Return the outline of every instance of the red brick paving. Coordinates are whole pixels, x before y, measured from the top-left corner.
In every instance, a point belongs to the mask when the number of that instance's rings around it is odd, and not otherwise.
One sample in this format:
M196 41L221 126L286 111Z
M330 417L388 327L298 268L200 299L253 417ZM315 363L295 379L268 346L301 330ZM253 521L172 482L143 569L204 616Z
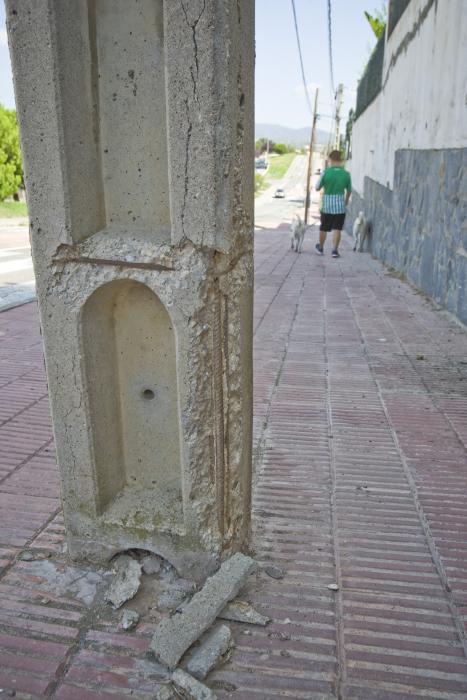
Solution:
M283 566L285 577L278 581L262 573L244 595L273 620L266 628L233 625L237 647L228 665L212 674L209 681L221 698L264 700L295 698L374 700L459 700L467 698L467 665L464 650L467 605L467 334L459 325L368 256L353 254L346 243L341 261L313 255L310 236L300 257L289 251L286 230L280 229L256 235L255 374L255 453L254 544L258 560ZM34 562L18 559L25 548L37 558L61 555L63 535L36 307L31 304L0 314L0 571L0 687L15 689L18 698L54 697L64 700L153 698L160 678L145 657L152 625L140 625L136 633L121 633L108 621L91 618L85 605L68 591L46 596ZM340 585L337 593L327 588L331 583Z

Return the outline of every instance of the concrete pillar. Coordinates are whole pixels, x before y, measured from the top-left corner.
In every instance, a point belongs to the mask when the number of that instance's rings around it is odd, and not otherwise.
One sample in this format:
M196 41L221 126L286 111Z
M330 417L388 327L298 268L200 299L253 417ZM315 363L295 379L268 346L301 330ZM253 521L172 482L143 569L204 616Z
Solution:
M203 573L222 555L243 548L248 538L250 519L252 374L253 92L254 37L254 0L6 0L7 22L24 156L34 263L69 549L72 558L103 561L122 549L143 548L162 554L184 572Z

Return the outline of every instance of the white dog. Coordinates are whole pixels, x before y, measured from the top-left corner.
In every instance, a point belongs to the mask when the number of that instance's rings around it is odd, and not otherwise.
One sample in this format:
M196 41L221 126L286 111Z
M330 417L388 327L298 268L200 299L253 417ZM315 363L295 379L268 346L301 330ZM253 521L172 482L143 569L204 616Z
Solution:
M291 247L295 252L300 253L302 249L304 237L307 228L304 222L299 215L294 215L297 217L292 221L291 228Z
M355 251L362 252L363 246L366 239L370 230L369 222L365 219L363 211L360 211L354 223L353 228L353 235L355 243L353 250Z

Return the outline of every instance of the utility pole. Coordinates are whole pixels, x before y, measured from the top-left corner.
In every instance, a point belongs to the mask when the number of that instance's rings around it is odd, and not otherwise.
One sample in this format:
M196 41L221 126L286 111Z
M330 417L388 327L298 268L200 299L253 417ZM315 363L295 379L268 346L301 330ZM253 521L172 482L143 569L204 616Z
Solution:
M317 115L318 95L319 90L316 87L315 96L313 118L310 139L310 146L308 164L307 179L306 188L305 211L304 219L305 225L308 223L308 217L310 205L310 190L313 156L313 152L315 144Z
M336 94L335 124L335 149L340 151L340 122L341 118L340 114L342 106L343 100L343 85L341 82L338 86Z

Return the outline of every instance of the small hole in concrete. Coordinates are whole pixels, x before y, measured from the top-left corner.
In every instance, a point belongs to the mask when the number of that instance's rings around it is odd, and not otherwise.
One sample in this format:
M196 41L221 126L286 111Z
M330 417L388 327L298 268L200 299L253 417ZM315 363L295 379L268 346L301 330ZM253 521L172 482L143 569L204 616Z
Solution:
M147 400L151 400L155 398L155 394L153 390L149 389L144 389L142 393L143 398L144 398Z

